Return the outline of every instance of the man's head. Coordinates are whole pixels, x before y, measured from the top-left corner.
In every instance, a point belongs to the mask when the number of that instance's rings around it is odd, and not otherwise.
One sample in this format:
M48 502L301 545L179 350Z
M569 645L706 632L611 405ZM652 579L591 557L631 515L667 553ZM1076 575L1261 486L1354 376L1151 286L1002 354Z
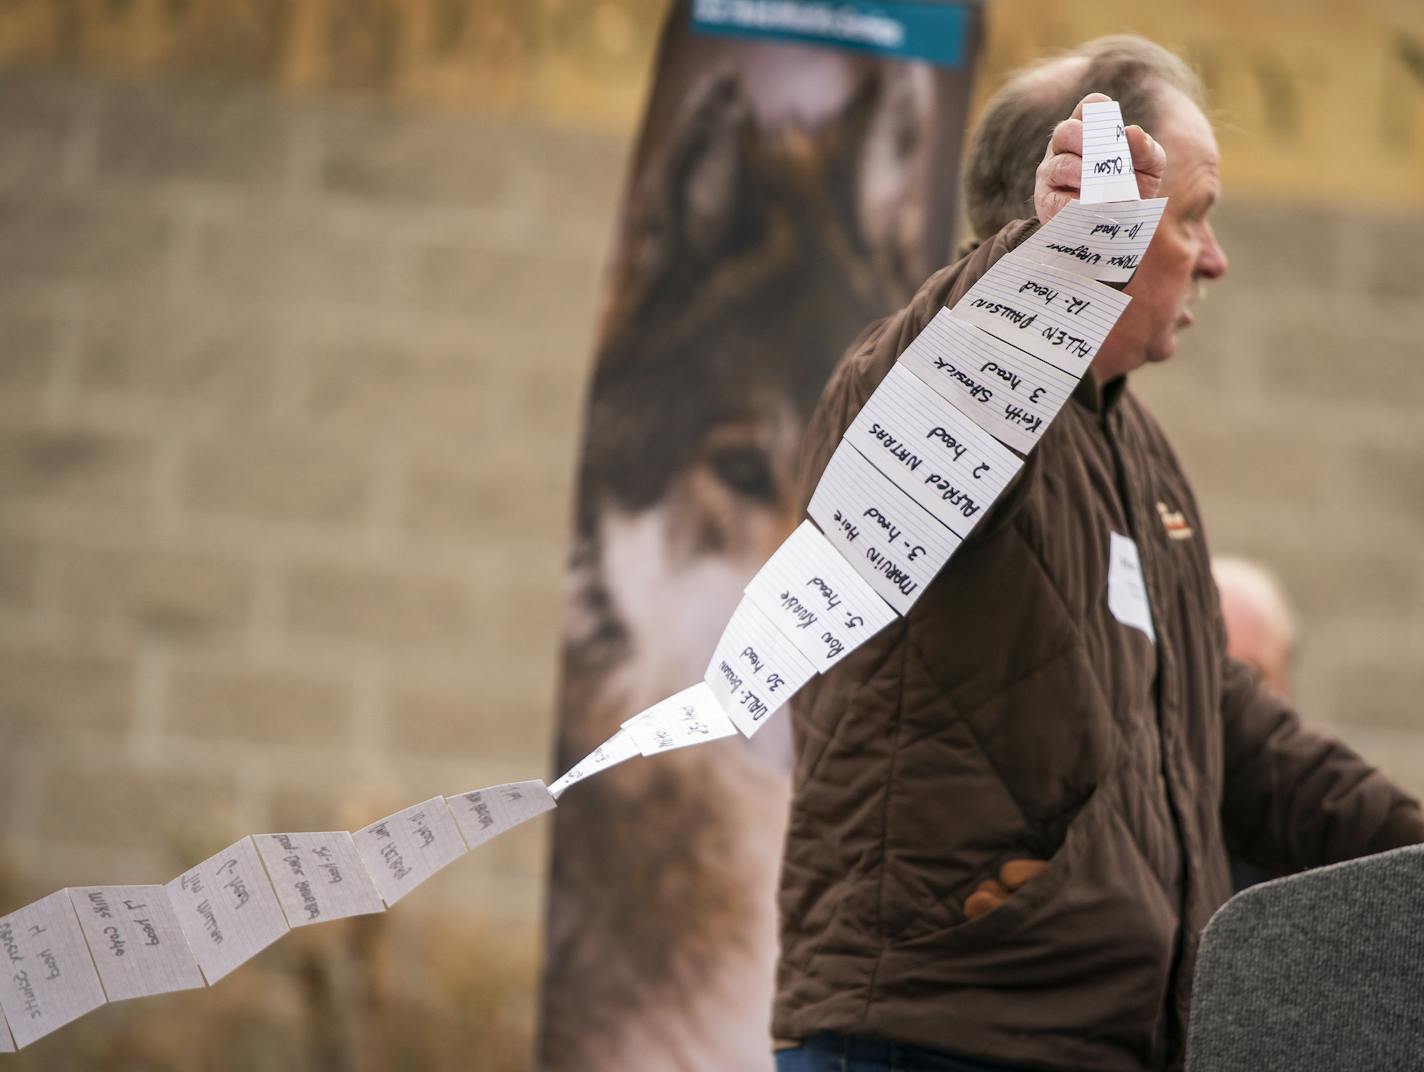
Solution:
M1277 578L1262 567L1246 559L1223 557L1212 560L1212 570L1217 586L1228 639L1228 654L1254 668L1267 686L1286 699L1291 693L1290 670L1295 651L1297 632L1294 614Z
M1154 240L1127 289L1133 300L1102 347L1094 364L1095 377L1102 383L1150 361L1163 361L1175 351L1177 331L1193 322L1188 303L1204 280L1221 277L1228 263L1210 227L1209 214L1219 195L1219 155L1211 128L1202 110L1203 94L1199 79L1177 56L1139 37L1117 36L1091 41L1066 54L1018 72L988 103L970 147L965 182L968 212L977 236L988 237L1010 220L1032 215L1035 170L1054 127L1088 92L1101 92L1119 101L1126 122L1142 125L1165 149L1167 165L1159 193L1170 201Z

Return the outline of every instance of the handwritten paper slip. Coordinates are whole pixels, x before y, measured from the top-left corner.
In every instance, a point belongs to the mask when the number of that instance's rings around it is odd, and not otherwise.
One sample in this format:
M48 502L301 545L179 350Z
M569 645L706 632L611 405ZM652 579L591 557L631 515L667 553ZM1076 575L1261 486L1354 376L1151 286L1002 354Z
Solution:
M446 798L459 830L469 849L473 849L532 818L556 807L556 801L542 781L532 780L498 785L470 791Z
M1087 204L1136 200L1139 194L1119 102L1112 100L1086 104L1083 108L1083 145L1081 187L1081 200Z
M955 319L948 310L941 310L901 355L898 361L993 436L1026 454L1034 447L1078 383L1071 375L1030 356L974 326Z
M359 915L385 911L381 897L362 863L350 833L345 831L330 832L278 833L254 835L254 840L289 926L296 927Z
M1009 255L1057 265L1073 273L1106 282L1124 282L1131 278L1154 235L1167 202L1166 197L1145 200L1086 205L1078 200L1071 201L1048 222L1037 230Z
M808 511L828 539L882 598L901 614L906 614L960 543L961 539L882 475L852 444L843 441L831 458L813 494Z
M106 999L67 891L60 890L0 919L0 948L6 960L0 983L0 1005L9 1024L15 1046L21 1048L106 1003Z
M817 672L823 672L895 619L894 611L824 537L811 521L803 521L764 565L746 588L746 595L802 653Z
M245 837L166 884L165 888L183 932L210 986L283 936L290 929L250 837Z
M815 666L749 597L741 601L719 640L704 676L704 681L738 729L749 738L816 673Z
M157 885L135 886L98 886L71 888L68 892L109 1002L205 986L204 980L164 887Z
M1058 267L1006 255L953 306L952 317L974 325L1072 375L1076 379L1083 377L1102 343L1131 299L1128 295Z
M1110 536L1108 588L1107 598L1110 611L1120 623L1141 630L1155 645L1155 635L1148 596L1141 568L1138 549L1131 538L1112 532Z
M620 728L616 733L549 786L550 793L557 799L570 786L592 775L617 765L641 753L636 743L626 731Z
M843 437L885 475L961 538L967 536L1020 467L1022 461L902 365L896 364L871 396Z
M397 812L354 833L352 837L361 860L386 905L392 906L412 890L468 851L450 810L443 797L437 796Z
M644 756L733 736L737 733L737 727L704 681L700 682L651 707L623 724L623 728L632 738Z

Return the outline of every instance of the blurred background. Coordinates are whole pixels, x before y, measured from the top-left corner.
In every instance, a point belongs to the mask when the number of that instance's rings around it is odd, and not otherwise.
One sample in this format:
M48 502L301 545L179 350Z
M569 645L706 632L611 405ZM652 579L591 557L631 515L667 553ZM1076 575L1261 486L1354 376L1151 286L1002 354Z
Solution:
M164 881L248 831L353 828L432 794L561 773L550 768L561 587L600 280L665 4L645 0L0 0L0 913L69 883ZM1101 33L1133 29L1181 51L1203 71L1219 119L1227 195L1217 227L1232 264L1173 361L1133 381L1165 423L1199 492L1216 551L1251 555L1280 571L1304 622L1298 702L1418 794L1424 791L1424 561L1417 536L1424 518L1424 9L1414 3L1199 3L1182 7L989 0L981 87L1028 59ZM26 1068L528 1068L547 827L542 819L458 862L388 915L293 934L215 989L107 1007L5 1062Z

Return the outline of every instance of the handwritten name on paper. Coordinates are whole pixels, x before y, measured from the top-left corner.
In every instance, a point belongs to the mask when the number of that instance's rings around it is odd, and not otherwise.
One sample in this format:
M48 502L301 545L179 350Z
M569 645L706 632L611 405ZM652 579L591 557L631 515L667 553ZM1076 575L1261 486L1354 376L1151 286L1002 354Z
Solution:
M345 831L329 832L278 833L254 835L254 840L288 923L293 928L329 920L385 911L382 899L361 861L351 834Z
M1124 282L1131 278L1152 240L1167 202L1166 197L1143 200L1094 205L1072 200L1048 222L1037 230L1009 255L1057 265L1067 271L1105 282Z
M1027 258L1003 257L952 307L953 318L972 324L1079 379L1086 372L1103 341L1131 299L1126 294L1053 265L1035 263Z
M1083 145L1081 187L1081 200L1086 203L1118 202L1138 199L1138 189L1119 103L1111 100L1086 104L1083 108Z
M70 888L68 892L109 1002L205 986L199 966L183 934L178 918L163 885L99 886Z
M531 780L498 785L466 792L446 798L459 830L469 849L473 849L517 826L556 807L556 801L542 781Z
M882 475L852 444L842 441L829 462L813 494L808 511L828 539L882 598L901 614L906 614L961 542L959 537Z
M641 753L637 745L626 731L620 728L617 732L549 786L550 793L556 799L572 785L592 775L617 765Z
M701 682L658 703L623 723L623 728L635 742L643 755L647 756L736 735L737 728L706 683Z
M746 594L819 672L823 672L895 619L894 611L842 557L810 521L803 521L748 584Z
M719 640L704 675L704 683L738 729L747 737L752 736L817 672L813 663L749 596L741 601Z
M5 969L0 974L0 1003L17 1047L25 1046L105 1003L105 995L67 891L60 890L0 919L0 954Z
M1075 378L968 323L955 319L948 310L942 310L901 355L898 361L936 392L996 438L1026 454L1036 444L1076 386Z
M468 851L444 797L437 796L397 812L363 828L352 835L359 856L386 906L393 905L412 890Z
M212 985L286 933L289 927L251 838L245 837L166 884L165 889L190 948L196 957L208 984Z
M874 466L961 538L967 536L1020 467L1021 460L905 367L897 363L874 392L845 434L845 440L861 452Z

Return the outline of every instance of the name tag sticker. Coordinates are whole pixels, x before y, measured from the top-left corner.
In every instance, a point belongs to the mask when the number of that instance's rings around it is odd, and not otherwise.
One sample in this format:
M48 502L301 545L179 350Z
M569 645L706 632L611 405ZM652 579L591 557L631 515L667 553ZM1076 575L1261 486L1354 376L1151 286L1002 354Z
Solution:
M1108 590L1108 606L1114 617L1124 625L1141 630L1155 645L1155 633L1138 551L1134 541L1127 537L1114 532L1110 536Z

